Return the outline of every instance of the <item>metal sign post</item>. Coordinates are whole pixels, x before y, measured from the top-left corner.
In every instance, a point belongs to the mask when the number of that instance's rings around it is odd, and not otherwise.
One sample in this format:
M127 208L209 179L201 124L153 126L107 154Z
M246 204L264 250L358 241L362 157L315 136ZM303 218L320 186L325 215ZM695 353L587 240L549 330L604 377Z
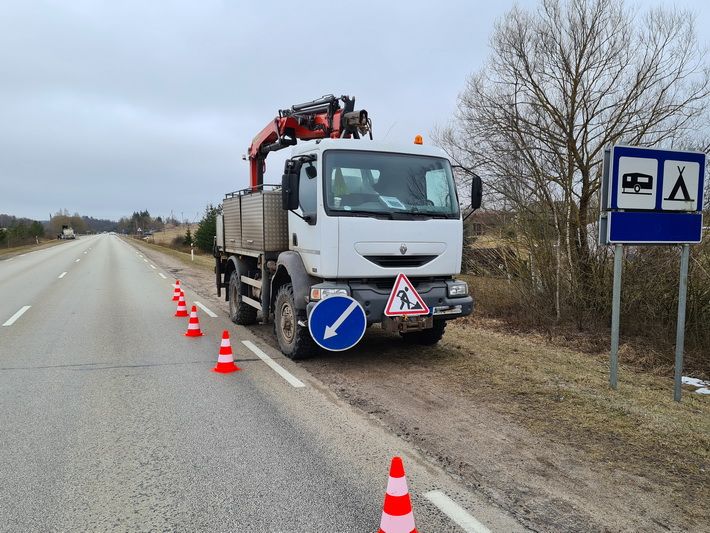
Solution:
M676 342L675 356L674 395L674 401L681 402L681 391L683 364L684 341L685 325L686 303L688 277L689 255L689 245L685 243L682 247L679 288Z
M611 341L610 364L610 376L609 380L611 388L616 390L618 381L618 358L619 338L620 316L621 282L623 264L622 260L623 256L623 244L615 244L613 284L612 307Z

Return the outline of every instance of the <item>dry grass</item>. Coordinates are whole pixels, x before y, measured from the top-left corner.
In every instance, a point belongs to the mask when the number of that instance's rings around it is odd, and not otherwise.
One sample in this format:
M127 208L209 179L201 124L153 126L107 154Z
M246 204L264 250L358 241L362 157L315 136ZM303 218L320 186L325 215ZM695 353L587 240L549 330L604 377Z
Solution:
M680 405L672 400L673 383L671 379L635 370L625 366L620 367L618 391L611 391L608 386L608 364L606 358L550 345L542 336L512 335L479 327L474 319L470 318L454 324L444 343L450 355L445 361L464 390L495 409L512 417L546 439L565 443L586 452L591 460L663 483L676 485L680 491L705 491L710 481L708 472L710 455L710 400L687 390Z
M144 246L150 249L153 249L177 259L186 265L190 265L213 273L215 263L213 256L195 253L193 262L189 252L185 252L168 247L167 245L155 244L151 242L140 239L131 239L130 242Z
M7 248L0 248L0 257L8 256L12 256L58 245L67 242L59 239L53 239L49 240L41 240L39 245L33 244Z
M181 226L167 227L164 231L156 232L148 238L148 242L165 246L171 246L176 237L184 237L187 229L187 225L179 225ZM192 225L190 230L194 232L196 225Z

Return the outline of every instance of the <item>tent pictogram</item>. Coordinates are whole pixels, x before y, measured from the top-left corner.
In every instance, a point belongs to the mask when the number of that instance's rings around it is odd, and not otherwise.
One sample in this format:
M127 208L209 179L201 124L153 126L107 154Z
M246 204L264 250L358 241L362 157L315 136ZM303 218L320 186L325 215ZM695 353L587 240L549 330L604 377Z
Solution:
M385 315L389 316L412 315L425 315L429 313L429 308L404 273L400 273L397 278L388 300L385 310Z
M690 196L683 177L683 173L685 169L685 166L681 167L677 165L678 172L678 176L677 180L668 196L665 200L676 201L681 201L686 202L693 201ZM676 198L679 191L682 193L682 198Z

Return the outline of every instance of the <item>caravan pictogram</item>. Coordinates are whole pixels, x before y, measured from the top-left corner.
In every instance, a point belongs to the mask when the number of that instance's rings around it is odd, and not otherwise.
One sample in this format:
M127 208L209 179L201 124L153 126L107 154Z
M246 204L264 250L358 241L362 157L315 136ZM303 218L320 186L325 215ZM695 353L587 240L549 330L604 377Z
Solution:
M400 273L397 278L388 300L385 310L385 315L390 316L402 316L425 315L430 312L428 307L405 274Z

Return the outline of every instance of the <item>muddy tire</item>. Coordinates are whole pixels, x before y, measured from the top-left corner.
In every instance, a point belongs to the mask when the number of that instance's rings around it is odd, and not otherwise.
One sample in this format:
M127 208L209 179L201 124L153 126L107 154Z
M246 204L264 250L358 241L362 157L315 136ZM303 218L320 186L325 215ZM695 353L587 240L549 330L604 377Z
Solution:
M251 325L256 323L257 319L257 309L247 304L241 300L242 290L245 284L241 283L239 275L237 271L233 271L230 276L228 289L229 293L229 309L230 319L235 323L241 325Z
M281 286L277 292L274 309L274 329L280 349L286 356L293 360L304 359L314 354L317 348L309 333L307 326L298 325L299 320L305 321L306 316L300 316L296 309L292 286L290 283Z
M421 331L401 334L405 342L412 344L425 345L429 346L437 344L441 339L443 337L446 325L446 322L442 320L435 320L432 328Z

